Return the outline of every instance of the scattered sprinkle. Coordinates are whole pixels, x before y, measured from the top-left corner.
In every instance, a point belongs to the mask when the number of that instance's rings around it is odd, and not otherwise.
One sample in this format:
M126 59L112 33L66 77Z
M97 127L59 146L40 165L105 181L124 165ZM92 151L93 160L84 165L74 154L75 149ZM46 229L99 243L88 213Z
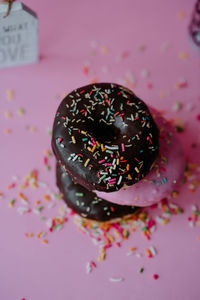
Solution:
M6 92L6 97L8 101L10 101L14 99L14 90L12 89L7 89Z
M82 71L85 76L88 76L90 71L90 69L89 64L85 64L84 66L83 64Z
M23 108L18 108L17 111L18 116L23 116L25 113L25 109Z
M162 43L161 46L161 52L163 52L163 53L167 51L170 47L170 42L166 41Z
M177 15L178 19L182 20L183 19L185 18L187 14L185 14L187 13L183 11L179 11Z
M138 271L139 273L143 273L144 272L144 268L142 266Z
M179 79L175 85L175 89L180 89L185 88L189 85L188 84L187 80L182 78L183 79Z
M108 54L109 52L109 48L105 46L104 46L100 48L100 52L103 54Z
M181 51L179 54L179 58L184 61L188 60L188 54L185 52Z
M145 79L149 77L150 76L150 72L146 69L143 69L141 72L141 77Z
M177 121L176 119L174 123L175 129L178 133L180 133L185 131L185 125L181 119L177 119Z
M34 237L34 234L32 233L25 233L25 237L28 238Z
M12 113L9 111L5 111L4 115L6 119L10 119L12 117Z
M172 107L172 111L175 112L179 112L182 108L183 106L181 102L178 101L174 103Z
M6 128L5 131L4 131L6 135L8 135L12 133L12 130L10 128Z
M140 45L138 49L140 53L141 52L144 52L147 48L147 46L145 45Z
M112 282L120 282L124 281L124 278L120 277L116 278L118 277L111 277L108 279Z
M16 201L16 199L12 198L14 199L11 199L8 206L11 208L15 206L14 205Z
M48 244L48 240L44 239L42 239L42 243L44 244Z
M156 280L160 277L159 276L158 274L153 274L153 279Z
M92 272L95 267L96 269L96 263L93 261L91 261L87 263L86 266L86 273L88 274Z

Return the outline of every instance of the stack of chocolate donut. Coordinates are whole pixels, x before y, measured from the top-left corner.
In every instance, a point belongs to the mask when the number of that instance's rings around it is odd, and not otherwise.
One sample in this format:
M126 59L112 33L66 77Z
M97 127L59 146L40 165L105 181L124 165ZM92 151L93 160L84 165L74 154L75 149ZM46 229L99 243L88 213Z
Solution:
M67 205L84 218L100 221L108 221L135 213L140 206L148 206L169 195L179 180L184 168L183 152L174 130L156 111L150 108L130 90L120 85L109 83L97 83L78 88L66 96L58 107L53 125L52 148L57 160L56 173L58 186Z

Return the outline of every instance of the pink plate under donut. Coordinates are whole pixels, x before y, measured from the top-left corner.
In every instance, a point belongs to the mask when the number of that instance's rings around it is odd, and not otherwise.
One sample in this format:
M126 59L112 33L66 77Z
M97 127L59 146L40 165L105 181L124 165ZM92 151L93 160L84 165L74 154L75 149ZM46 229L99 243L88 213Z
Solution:
M122 188L122 189L116 192L108 193L103 192L95 191L98 196L108 201L122 205L134 205L142 207L149 206L158 202L162 199L166 197L170 196L171 192L176 189L177 184L179 183L184 171L185 163L184 155L182 147L177 135L172 125L168 122L157 112L154 109L150 108L151 114L153 115L154 119L160 130L160 155L153 168L148 175L146 175L144 179L137 183L129 187Z

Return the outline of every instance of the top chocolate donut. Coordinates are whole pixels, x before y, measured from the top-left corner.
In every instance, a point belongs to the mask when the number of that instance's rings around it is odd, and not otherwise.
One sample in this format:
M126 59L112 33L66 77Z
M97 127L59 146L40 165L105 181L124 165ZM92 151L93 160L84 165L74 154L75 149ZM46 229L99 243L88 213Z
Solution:
M141 100L130 90L120 85L109 83L98 83L82 87L73 91L65 97L58 108L53 125L52 147L58 161L66 170L71 176L73 180L90 190L96 190L108 192L116 191L126 185L131 185L136 183L142 179L150 170L158 155L159 149L159 131L145 103Z

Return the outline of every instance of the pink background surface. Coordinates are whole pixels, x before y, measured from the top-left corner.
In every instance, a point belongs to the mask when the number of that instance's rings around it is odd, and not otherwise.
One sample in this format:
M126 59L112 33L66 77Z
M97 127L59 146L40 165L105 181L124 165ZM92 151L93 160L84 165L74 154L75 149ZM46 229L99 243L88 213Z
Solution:
M21 179L34 168L39 170L39 175L42 181L49 183L51 189L56 191L54 170L47 172L43 164L44 149L50 149L50 139L46 130L51 127L56 109L64 94L95 79L99 81L112 81L133 87L130 83L133 75L135 79L135 93L154 107L165 110L168 118L179 118L186 121L186 130L180 136L187 155L195 162L199 162L200 141L200 123L196 117L200 112L199 106L200 88L200 53L190 42L187 29L193 7L194 1L179 0L169 1L152 0L96 1L91 0L81 1L48 1L30 0L25 3L36 11L39 17L40 33L40 47L41 61L36 65L0 70L0 190L5 196L0 201L0 300L18 300L23 298L27 300L104 299L128 299L198 300L200 296L199 275L200 243L197 239L199 235L199 227L189 228L187 219L191 214L191 205L200 201L200 190L192 195L184 186L179 198L174 201L184 208L183 215L173 216L169 224L165 226L159 225L150 242L143 239L139 230L123 244L121 248L112 247L108 252L106 260L97 264L97 268L90 274L86 274L85 266L88 261L97 259L97 250L90 239L78 232L71 218L60 232L53 233L48 235L49 245L44 245L34 238L25 238L23 233L30 232L37 233L45 227L36 214L19 215L16 208L8 208L8 201L17 194L17 190L7 190L7 185L13 181L12 176L17 174ZM127 250L135 245L141 252L152 244L156 247L158 254L154 258L126 256ZM177 113L172 112L172 104L177 101L183 102L183 109ZM182 78L187 81L188 87L176 90L175 84ZM6 100L6 89L13 89L16 97L10 102ZM46 208L44 213L47 217L57 214L58 206L50 210ZM124 282L114 283L109 281L109 277L124 277ZM41 196L34 192L28 195L29 202L35 201ZM15 111L22 106L27 113L20 118ZM179 52L186 52L189 58L185 60L179 58ZM142 78L141 70L149 70L149 78ZM82 71L85 64L89 64L89 75ZM12 112L12 117L8 120L4 116L5 111ZM24 128L31 125L37 129L34 133ZM158 280L151 279L154 273L160 274ZM138 269L143 266L145 270L143 274L138 274ZM5 128L11 128L12 134L5 134ZM193 142L197 142L197 148L190 148ZM142 45L146 46L145 51L138 51ZM194 105L193 110L189 111L187 105ZM179 18L180 12L185 12L184 18ZM153 85L152 89L147 88L149 83ZM168 49L163 50L164 45L168 45ZM50 163L54 168L54 159Z

